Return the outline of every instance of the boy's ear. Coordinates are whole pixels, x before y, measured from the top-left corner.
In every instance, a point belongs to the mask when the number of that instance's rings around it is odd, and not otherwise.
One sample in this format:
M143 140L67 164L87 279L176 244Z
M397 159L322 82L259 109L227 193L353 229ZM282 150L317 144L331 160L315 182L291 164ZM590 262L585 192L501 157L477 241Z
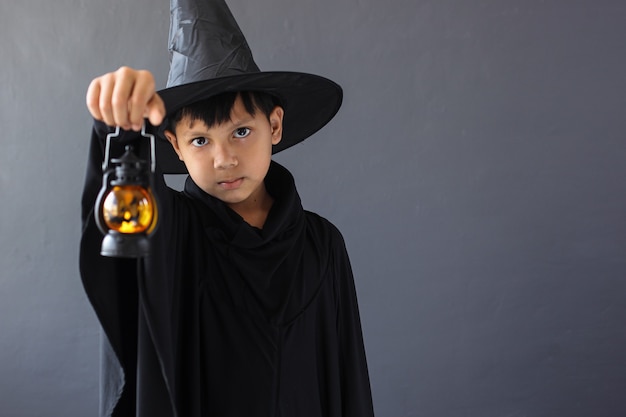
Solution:
M269 119L272 137L272 144L275 145L279 143L282 139L284 111L282 107L276 106L269 115Z
M179 148L176 136L170 131L165 129L164 133L168 141L169 141L179 158L179 160L183 161L182 155Z

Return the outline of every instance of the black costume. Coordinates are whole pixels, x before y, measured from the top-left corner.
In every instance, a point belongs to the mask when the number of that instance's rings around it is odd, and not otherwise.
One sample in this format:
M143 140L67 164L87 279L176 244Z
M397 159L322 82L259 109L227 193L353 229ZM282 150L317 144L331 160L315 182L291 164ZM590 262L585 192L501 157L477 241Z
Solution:
M370 389L353 278L348 257L339 231L325 219L303 210L291 174L273 161L266 179L266 188L275 201L262 230L252 227L221 201L205 193L189 178L182 193L166 187L161 174L157 176L156 193L160 203L160 225L151 239L151 256L138 260L107 258L99 254L102 235L95 225L93 213L94 203L102 181L103 144L108 128L97 122L92 138L83 202L83 230L80 265L84 287L106 334L104 357L106 364L101 415L112 416L167 417L367 417L373 415ZM131 131L115 145L133 141L138 148L145 144Z

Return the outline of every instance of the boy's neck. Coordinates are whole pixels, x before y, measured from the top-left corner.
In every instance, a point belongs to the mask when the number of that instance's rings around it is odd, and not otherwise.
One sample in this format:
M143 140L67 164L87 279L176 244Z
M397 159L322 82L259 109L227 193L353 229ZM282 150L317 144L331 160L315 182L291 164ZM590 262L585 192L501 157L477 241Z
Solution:
M252 196L246 201L234 204L228 204L229 207L238 214L251 226L262 229L269 214L269 212L274 202L274 198L263 188L263 190L255 196Z

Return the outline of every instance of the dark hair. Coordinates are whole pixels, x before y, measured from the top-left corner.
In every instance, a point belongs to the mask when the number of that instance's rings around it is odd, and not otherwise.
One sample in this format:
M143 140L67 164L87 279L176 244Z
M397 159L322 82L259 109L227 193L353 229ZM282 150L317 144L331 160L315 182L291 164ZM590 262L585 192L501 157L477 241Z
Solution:
M168 129L175 133L176 126L183 118L188 117L192 120L198 120L202 121L210 128L217 124L221 124L230 120L230 115L237 96L241 97L244 106L246 110L251 116L255 115L257 110L262 112L268 118L275 106L280 105L278 99L267 93L255 91L245 91L241 92L225 92L191 104L177 111L168 121Z

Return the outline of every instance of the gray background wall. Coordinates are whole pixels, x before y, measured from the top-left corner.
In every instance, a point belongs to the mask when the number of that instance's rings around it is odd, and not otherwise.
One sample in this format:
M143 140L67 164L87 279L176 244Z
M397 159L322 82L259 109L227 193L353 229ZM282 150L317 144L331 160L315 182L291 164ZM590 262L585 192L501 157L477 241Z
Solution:
M306 70L333 78L345 88L345 104L339 115L321 134L277 158L294 171L305 205L335 222L345 234L356 275L377 416L387 417L418 416L516 417L535 416L626 416L626 3L621 1L301 0L229 1L262 69ZM166 1L24 0L0 4L0 127L0 412L0 416L91 416L97 411L98 324L83 294L78 275L79 205L90 123L83 99L90 78L124 65L153 69L162 87L168 70L166 46L170 12Z

